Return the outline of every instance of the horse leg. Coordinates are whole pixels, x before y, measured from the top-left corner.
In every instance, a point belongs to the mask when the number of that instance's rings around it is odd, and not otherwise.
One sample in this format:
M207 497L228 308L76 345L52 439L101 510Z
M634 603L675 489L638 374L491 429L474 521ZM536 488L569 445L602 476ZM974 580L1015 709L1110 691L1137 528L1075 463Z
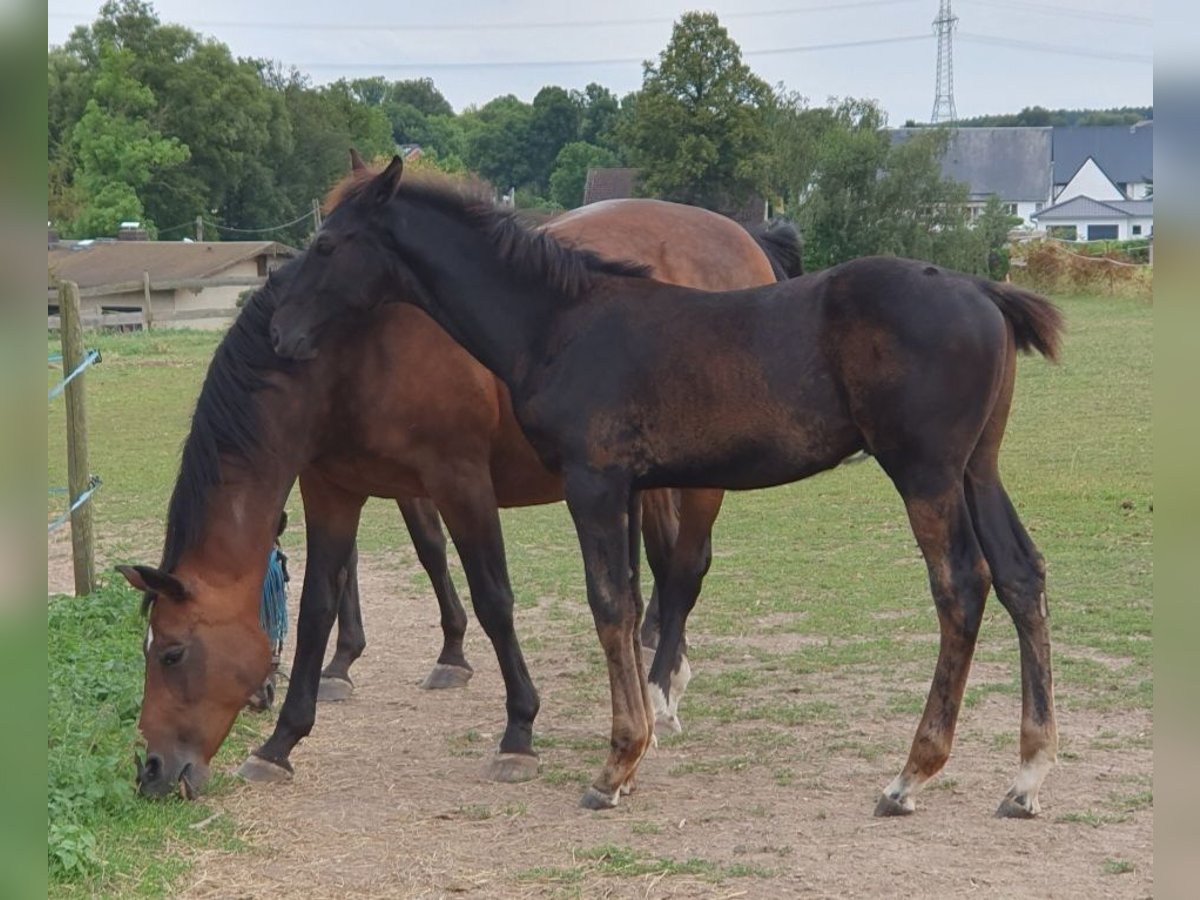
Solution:
M494 647L506 688L507 725L496 755L485 767L484 777L494 781L517 782L530 780L537 775L538 759L532 747L532 726L539 708L539 700L521 651L513 623L513 597L508 575L498 509L490 478L486 473L471 473L451 483L431 486L431 492L454 541L465 571L476 616Z
M434 667L421 684L421 688L431 690L464 687L473 675L473 670L464 655L463 643L467 621L467 616L450 577L446 553L446 540L436 506L431 500L422 498L406 498L397 502L419 560L431 581L438 603L443 634L443 646Z
M315 718L322 663L341 594L345 587L350 557L353 553L364 498L341 490L311 471L300 481L306 516L307 557L298 619L295 656L287 691L273 734L243 764L239 772L250 780L273 781L290 779L293 770L288 756L296 744L311 731Z
M578 534L584 562L589 603L608 665L613 715L610 753L603 769L581 799L582 805L590 809L615 808L622 790L631 785L638 765L653 739L653 717L638 640L639 596L634 584L637 574L639 501L624 478L587 471L571 471L566 476L566 498Z
M668 577L671 555L678 537L679 525L678 490L648 490L641 494L643 521L643 534L647 561L655 582L641 627L641 642L644 654L648 655L647 663L653 658L653 650L658 647L660 627L660 611L659 606L660 586L665 584Z
M874 811L876 816L907 815L915 810L913 795L944 766L950 754L957 718L991 581L990 572L975 533L960 477L955 473L953 479L945 478L949 465L936 472L904 472L899 478L892 474L905 500L911 527L927 563L930 584L940 623L940 645L936 667L921 722L915 735L905 767L883 793Z
M348 668L360 657L366 646L357 573L357 550L355 545L351 550L345 566L345 573L339 598L337 618L337 638L334 656L322 672L317 698L319 702L335 702L347 700L353 694L353 684Z
M680 503L678 534L670 559L665 582L660 590L661 602L661 638L649 674L649 689L655 715L655 729L661 733L678 733L683 730L678 717L678 706L692 673L686 654L685 623L698 598L702 581L711 563L711 529L722 504L724 492L719 490L697 489L680 492Z
M1020 650L1022 682L1022 713L1020 735L1021 768L996 813L998 817L1031 818L1040 812L1038 794L1043 780L1056 759L1058 742L1052 683L1051 656L1044 560L1021 523L1000 481L997 457L1009 407L1012 379L1010 374L1008 389L968 464L964 481L972 518L993 574L997 596L1016 626Z

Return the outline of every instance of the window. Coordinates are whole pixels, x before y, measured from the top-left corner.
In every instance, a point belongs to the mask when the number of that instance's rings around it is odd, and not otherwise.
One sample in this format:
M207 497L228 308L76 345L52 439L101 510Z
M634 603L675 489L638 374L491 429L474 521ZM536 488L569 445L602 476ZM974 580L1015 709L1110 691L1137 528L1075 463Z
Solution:
M1116 240L1118 237L1118 227L1115 223L1110 225L1091 225L1087 226L1087 241L1110 240Z
M1047 227L1047 233L1049 237L1061 240L1074 241L1078 239L1077 230L1077 226L1073 225L1052 225Z
M1006 203L1003 207L1005 213L1011 216L1015 216L1018 215L1016 203Z
M1142 234L1142 225L1132 225L1132 235L1138 236Z

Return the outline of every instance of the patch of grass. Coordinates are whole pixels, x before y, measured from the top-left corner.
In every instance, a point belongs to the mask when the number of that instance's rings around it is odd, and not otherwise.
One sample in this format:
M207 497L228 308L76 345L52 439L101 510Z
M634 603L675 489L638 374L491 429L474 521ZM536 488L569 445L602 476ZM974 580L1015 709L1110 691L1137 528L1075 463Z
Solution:
M640 877L648 875L664 877L677 876L690 876L713 882L719 882L727 878L768 877L774 873L764 867L742 864L723 865L697 856L679 860L666 857L647 857L628 847L607 844L591 848L581 849L574 854L574 864L569 866L536 867L518 873L518 879L526 881L546 881L570 884L578 883L587 876Z
M117 889L152 895L165 894L188 866L181 858L162 851L172 843L240 849L232 823L219 817L201 828L191 828L214 814L203 801L187 803L173 797L154 802L135 796L133 754L139 743L135 725L139 714L144 667L139 649L145 626L133 591L113 584L86 598L58 597L50 600L48 612L48 871L50 894L59 896L108 894ZM243 714L213 765L214 774L205 795L218 796L230 790L233 779L220 773L245 755L260 736L265 720Z
M642 835L651 835L662 834L662 827L656 823L640 821L632 823L631 830L633 834Z
M1110 858L1106 858L1104 862L1103 869L1105 874L1110 875L1128 874L1134 871L1135 867L1133 863L1127 860Z

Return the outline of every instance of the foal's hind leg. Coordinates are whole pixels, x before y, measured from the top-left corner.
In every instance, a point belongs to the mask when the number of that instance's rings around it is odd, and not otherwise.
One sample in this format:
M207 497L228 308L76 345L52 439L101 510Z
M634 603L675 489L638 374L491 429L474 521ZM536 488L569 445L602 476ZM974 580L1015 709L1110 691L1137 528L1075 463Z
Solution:
M997 817L1031 818L1041 811L1038 796L1041 784L1057 757L1057 730L1053 698L1050 643L1044 561L1022 525L990 461L976 472L974 458L966 476L966 491L976 529L993 574L997 596L1009 612L1016 626L1020 650L1022 681L1022 717L1020 735L1021 766L1015 780L997 810Z
M678 534L668 562L665 580L659 581L660 611L660 639L649 673L649 690L655 716L655 730L660 733L679 733L683 729L678 717L678 706L692 674L686 655L686 621L698 598L702 581L711 563L711 530L722 503L725 492L718 490L696 489L681 492Z
M924 712L913 741L905 768L884 791L875 810L876 816L907 815L915 809L913 794L945 765L950 753L959 712L990 583L989 570L973 529L961 482L955 472L952 482L947 479L895 478L903 495L913 531L925 558L940 626L939 655ZM920 484L919 494L911 487Z
M464 655L463 644L467 622L467 616L450 577L446 553L446 538L441 525L437 508L431 499L409 498L397 502L419 559L431 582L438 602L443 638L442 649L432 670L420 685L423 689L432 690L465 687L474 672Z

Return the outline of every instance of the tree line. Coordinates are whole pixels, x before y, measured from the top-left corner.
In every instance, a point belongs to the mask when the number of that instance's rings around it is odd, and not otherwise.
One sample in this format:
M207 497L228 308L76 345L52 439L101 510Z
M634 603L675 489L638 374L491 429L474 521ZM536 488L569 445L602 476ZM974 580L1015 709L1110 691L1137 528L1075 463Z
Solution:
M317 87L299 71L262 59L235 59L224 44L181 26L163 23L147 0L108 0L94 21L48 52L48 205L50 218L64 236L111 236L121 221L138 220L152 236L175 239L189 234L198 215L211 225L204 237L271 238L302 246L312 232L311 203L347 170L347 149L353 145L367 158L387 157L408 144L421 147L420 166L479 175L503 194L513 190L517 207L571 208L581 203L587 170L597 166L633 166L639 170L638 193L732 212L756 196L797 222L805 242L805 265L814 269L875 252L922 258L964 270L997 275L1003 265L998 249L1013 221L994 200L975 223L968 220L966 186L942 177L939 163L947 132L932 128L894 147L885 129L887 116L873 100L844 98L813 106L799 93L765 83L743 62L740 49L712 13L684 13L658 60L645 63L642 89L620 97L595 82L581 91L546 85L529 104L510 94L456 113L430 79L355 78Z

